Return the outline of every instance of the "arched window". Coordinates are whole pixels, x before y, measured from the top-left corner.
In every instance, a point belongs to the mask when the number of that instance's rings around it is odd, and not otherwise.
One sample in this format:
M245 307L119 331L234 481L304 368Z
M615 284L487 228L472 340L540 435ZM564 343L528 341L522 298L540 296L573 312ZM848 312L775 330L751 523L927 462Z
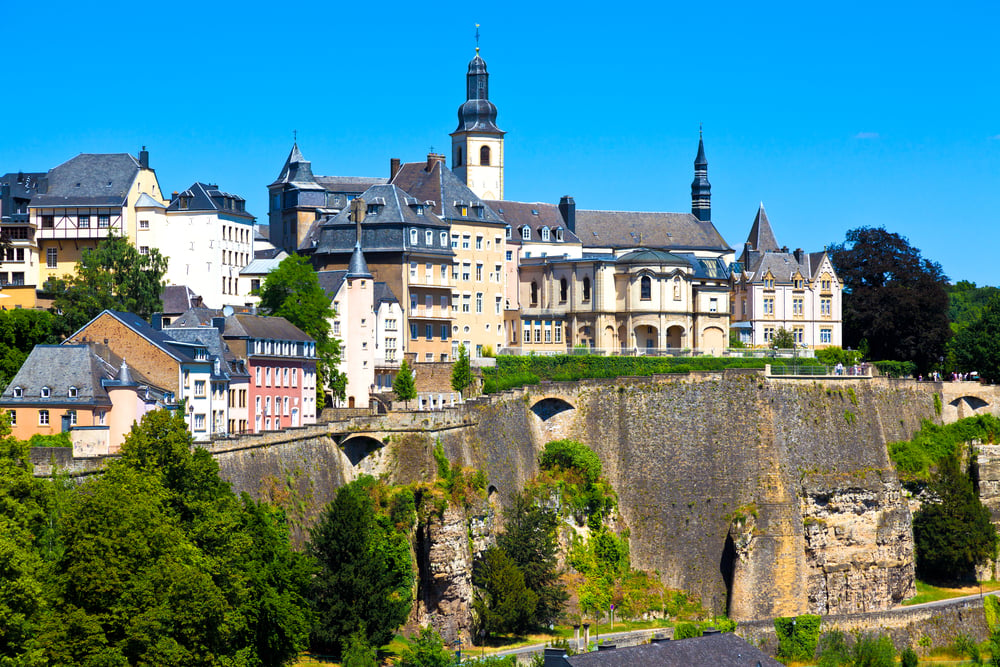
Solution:
M456 147L455 162L455 166L458 167L463 165L463 150L461 146Z
M489 146L482 146L480 149L480 164L483 166L490 166L490 161L491 159Z
M418 242L418 230L414 228L410 228L410 241L411 245L416 245Z
M673 296L674 300L681 300L681 282L680 277L675 277L673 281Z
M649 276L642 276L640 283L640 299L645 301L646 300L651 300L651 280Z
M567 302L568 290L568 284L566 278L562 278L560 281L560 302Z
M589 301L591 296L591 282L589 277L584 277L582 285L583 289L583 301Z
M44 385L41 389L40 394L41 398L49 398L50 396L50 391L49 387L45 386Z
M542 227L541 232L541 240L546 242L550 240L549 229L546 227Z
M522 240L531 240L531 230L528 225L524 225L521 230L521 234Z
M425 230L425 244L429 246L433 245L433 230Z
M532 306L537 306L538 302L538 285L536 281L532 281L530 291L530 301Z
M440 234L440 243L442 247L448 247L448 233L444 231L443 230Z

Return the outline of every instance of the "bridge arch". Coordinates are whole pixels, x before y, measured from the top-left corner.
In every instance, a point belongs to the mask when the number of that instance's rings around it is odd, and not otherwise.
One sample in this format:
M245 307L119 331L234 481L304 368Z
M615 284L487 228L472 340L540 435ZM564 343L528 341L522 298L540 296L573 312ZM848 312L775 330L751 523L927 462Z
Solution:
M351 462L352 466L357 466L368 456L382 447L383 443L373 437L365 435L356 435L348 438L340 443L341 449Z
M546 421L569 410L575 410L575 407L563 398L555 397L547 397L536 402L531 408L532 412L543 421Z
M945 416L954 419L960 419L990 412L990 406L989 402L978 396L970 395L962 395L948 402L948 411L953 414Z

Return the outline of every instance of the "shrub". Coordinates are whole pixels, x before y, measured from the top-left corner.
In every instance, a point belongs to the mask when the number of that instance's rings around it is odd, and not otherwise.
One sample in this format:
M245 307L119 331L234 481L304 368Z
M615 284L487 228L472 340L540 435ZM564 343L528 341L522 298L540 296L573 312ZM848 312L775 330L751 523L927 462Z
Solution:
M901 667L918 667L919 661L917 653L910 647L908 647L901 652Z
M872 364L878 369L881 374L891 378L905 378L912 377L917 370L916 363L909 361L890 361L876 361Z
M891 640L887 635L877 635L873 633L864 633L855 635L856 641L851 651L852 667L895 667L895 650Z
M850 652L847 645L844 633L840 631L832 631L823 634L819 639L817 646L817 663L818 667L841 667L849 664L850 660Z
M694 623L683 622L676 624L674 631L674 639L677 640L703 636L703 631Z
M785 659L794 660L811 660L815 654L820 631L820 617L816 615L800 615L794 618L788 617L779 617L774 619L774 625L779 643L778 656Z

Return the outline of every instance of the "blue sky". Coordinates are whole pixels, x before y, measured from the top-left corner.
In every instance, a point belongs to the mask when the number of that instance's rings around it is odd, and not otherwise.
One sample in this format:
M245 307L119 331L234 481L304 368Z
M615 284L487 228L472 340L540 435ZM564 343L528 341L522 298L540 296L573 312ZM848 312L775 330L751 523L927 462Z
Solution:
M699 123L704 123L715 225L734 248L745 240L759 202L763 200L780 244L814 250L843 239L846 229L879 224L906 236L953 279L998 284L988 256L1000 241L1000 71L994 42L1000 3L784 3L709 2L665 3L294 3L285 15L275 3L72 3L56 0L41 10L25 10L20 29L7 31L8 81L1 110L0 171L44 171L81 152L132 152L146 145L164 191L182 190L198 179L246 197L250 211L266 223L266 187L279 172L297 129L300 147L317 174L387 176L390 158L422 161L430 148L447 153L464 93L465 66L474 53L474 24L480 22L482 52L491 73L490 90L506 140L506 196L510 199L553 202L570 193L580 208L688 211Z

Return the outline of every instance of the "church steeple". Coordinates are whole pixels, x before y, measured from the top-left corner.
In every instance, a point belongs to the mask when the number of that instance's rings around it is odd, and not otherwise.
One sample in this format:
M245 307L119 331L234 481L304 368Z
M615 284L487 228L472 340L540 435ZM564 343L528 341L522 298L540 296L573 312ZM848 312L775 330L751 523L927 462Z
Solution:
M487 65L479 53L477 24L477 43L475 56L469 63L467 73L466 100L458 109L458 126L452 134L452 172L477 195L485 199L503 199L504 165L504 132L496 126L497 108L489 99Z
M701 127L699 129L699 143L698 150L694 165L695 169L695 176L691 186L692 198L692 214L701 221L706 222L711 221L711 186L707 176L708 170L708 163L705 154Z

